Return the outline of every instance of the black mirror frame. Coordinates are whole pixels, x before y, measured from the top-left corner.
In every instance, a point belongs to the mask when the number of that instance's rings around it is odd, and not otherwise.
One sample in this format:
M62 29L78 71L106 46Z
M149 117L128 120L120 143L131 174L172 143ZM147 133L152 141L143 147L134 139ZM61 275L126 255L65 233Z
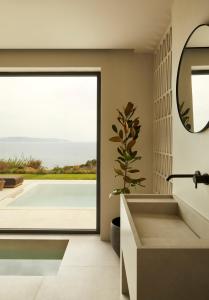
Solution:
M176 82L176 101L178 112L179 117L182 124L186 131L192 134L200 133L208 129L209 127L209 120L208 123L199 131L193 132L195 131L190 131L187 129L182 121L181 115L180 114L179 105L179 101L180 99L178 89L180 73L180 70L183 57L184 49L185 49L188 42L195 31L199 28L203 26L208 26L209 28L209 24L204 24L204 23L195 27L194 29L188 37L186 41L182 50L178 66ZM196 49L203 48L201 47L193 47ZM207 48L209 48L208 46Z

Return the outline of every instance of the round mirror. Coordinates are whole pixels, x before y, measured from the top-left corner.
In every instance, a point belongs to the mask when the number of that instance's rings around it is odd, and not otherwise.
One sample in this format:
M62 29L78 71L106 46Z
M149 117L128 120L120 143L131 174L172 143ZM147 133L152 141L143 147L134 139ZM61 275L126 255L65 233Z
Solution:
M177 82L177 103L179 116L184 127L190 132L195 133L200 132L209 127L209 25L204 24L195 28L188 38L181 55L178 69Z

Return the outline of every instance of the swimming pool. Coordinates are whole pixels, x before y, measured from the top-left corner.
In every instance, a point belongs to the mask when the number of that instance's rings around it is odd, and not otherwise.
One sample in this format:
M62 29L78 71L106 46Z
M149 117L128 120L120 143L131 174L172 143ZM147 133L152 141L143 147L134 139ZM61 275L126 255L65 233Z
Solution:
M68 240L56 239L52 240L52 239L0 239L0 276L12 275L13 276L43 276L56 275L58 271L68 245Z
M15 200L8 204L8 206L19 207L56 207L79 208L96 208L96 183L54 183L40 183L42 184L37 184L32 187L25 192L19 195Z

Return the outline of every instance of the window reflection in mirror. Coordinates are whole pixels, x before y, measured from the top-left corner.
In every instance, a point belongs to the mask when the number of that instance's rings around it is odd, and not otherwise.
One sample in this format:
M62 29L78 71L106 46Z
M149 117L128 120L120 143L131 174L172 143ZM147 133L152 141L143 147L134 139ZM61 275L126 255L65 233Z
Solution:
M201 130L209 120L209 70L204 71L198 70L200 71L192 71L191 76L192 87L193 111L193 123L194 131L197 132Z
M178 69L177 84L177 103L179 115L182 123L187 130L193 133L202 131L208 127L209 115L209 25L200 25L191 33L183 49Z

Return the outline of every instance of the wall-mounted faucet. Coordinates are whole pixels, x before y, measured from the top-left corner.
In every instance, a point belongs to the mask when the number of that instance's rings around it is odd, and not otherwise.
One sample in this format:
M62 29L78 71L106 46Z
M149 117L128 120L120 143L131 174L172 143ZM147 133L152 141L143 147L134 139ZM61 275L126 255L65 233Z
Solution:
M209 174L205 173L206 174L201 175L200 171L195 171L195 173L193 174L172 174L169 176L168 176L166 180L168 181L173 178L193 178L193 182L195 183L195 188L197 188L197 186L199 183L203 183L207 185L209 185Z

